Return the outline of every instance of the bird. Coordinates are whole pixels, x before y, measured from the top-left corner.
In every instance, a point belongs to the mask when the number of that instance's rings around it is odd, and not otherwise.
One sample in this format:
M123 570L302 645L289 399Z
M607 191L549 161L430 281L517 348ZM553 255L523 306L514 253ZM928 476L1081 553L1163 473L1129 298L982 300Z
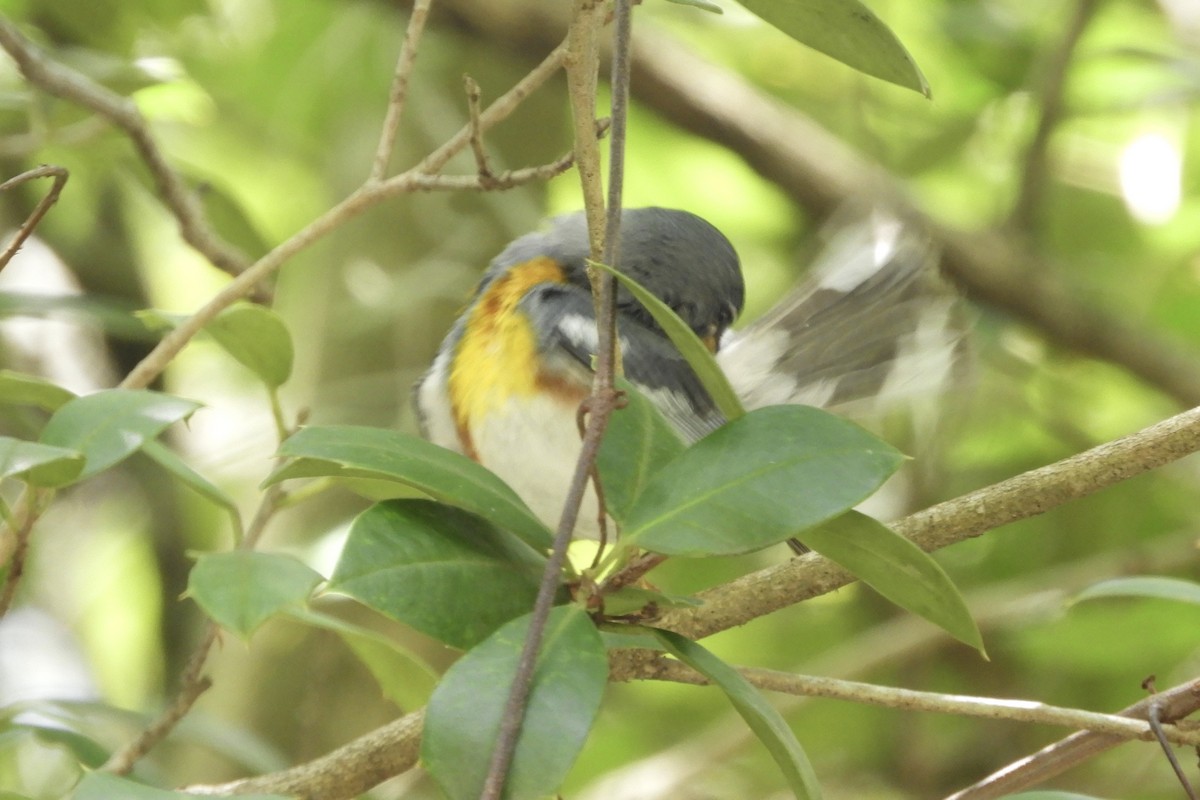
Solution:
M703 218L684 210L649 207L622 210L618 268L672 308L713 354L746 408L797 402L843 412L891 402L946 382L960 359L962 326L955 313L956 299L936 274L937 253L926 237L886 214L874 213L837 228L807 277L759 319L738 330L733 327L745 303L745 286L738 254L728 238ZM419 429L426 439L479 462L507 482L545 524L556 527L581 447L576 411L590 392L597 334L587 262L591 247L582 211L551 218L545 227L515 239L491 262L413 392ZM687 361L644 307L624 289L617 289L616 306L618 339L625 379L655 405L685 443L696 442L726 421ZM579 514L576 537L597 538L601 526L596 496L589 491Z

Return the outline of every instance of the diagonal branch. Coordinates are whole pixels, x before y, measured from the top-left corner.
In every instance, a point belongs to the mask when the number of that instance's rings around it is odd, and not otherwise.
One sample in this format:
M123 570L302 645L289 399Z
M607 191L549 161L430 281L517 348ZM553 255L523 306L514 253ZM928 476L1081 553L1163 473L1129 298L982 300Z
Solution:
M4 191L31 180L50 176L53 180L51 187L18 230L11 241L0 255L0 270L4 269L32 233L38 224L58 198L69 177L68 171L63 167L51 165L42 165L0 183L0 191Z
M0 15L0 44L16 62L25 80L45 91L86 108L106 119L126 134L149 170L160 195L179 225L182 238L221 270L233 275L243 272L249 265L249 259L243 253L220 237L208 224L196 195L169 163L150 132L148 123L131 100L96 83L81 73L51 59L36 45L24 36L9 19Z
M1108 733L1081 731L1064 738L1023 759L1005 767L973 785L951 795L945 800L996 800L1029 787L1038 785L1064 772L1074 766L1122 743L1123 739ZM1166 691L1152 695L1118 712L1120 716L1147 720L1153 706L1157 707L1162 720L1179 720L1200 709L1200 679L1196 679Z
M1034 133L1027 147L1017 195L1010 215L1009 224L1017 231L1032 233L1049 177L1048 153L1050 139L1064 115L1064 89L1068 70L1077 45L1099 6L1099 0L1077 0L1073 14L1061 41L1048 60L1042 80L1040 111Z
M370 172L370 180L382 180L386 175L398 134L400 122L408 97L408 88L419 45L430 9L432 0L415 0L393 77L385 118L375 156Z

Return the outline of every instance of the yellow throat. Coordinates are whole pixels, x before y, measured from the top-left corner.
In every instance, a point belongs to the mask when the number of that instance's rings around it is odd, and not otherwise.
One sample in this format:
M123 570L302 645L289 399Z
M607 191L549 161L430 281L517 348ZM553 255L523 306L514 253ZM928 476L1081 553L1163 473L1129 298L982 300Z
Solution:
M518 308L519 302L533 286L544 283L565 283L565 276L561 266L551 258L539 257L513 267L492 281L471 309L452 361L448 385L454 420L466 454L475 457L470 434L473 425L514 396L529 396L538 389L539 379L536 336L529 320Z

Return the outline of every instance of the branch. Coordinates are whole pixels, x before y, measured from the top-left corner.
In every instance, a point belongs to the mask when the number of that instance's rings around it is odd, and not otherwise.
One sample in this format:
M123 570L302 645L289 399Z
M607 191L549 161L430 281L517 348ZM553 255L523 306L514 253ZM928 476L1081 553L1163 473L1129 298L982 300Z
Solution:
M178 223L182 238L218 268L233 275L243 272L250 264L242 252L225 241L209 226L196 195L168 162L150 132L147 122L131 100L96 83L81 73L51 59L38 47L26 38L8 18L0 16L0 44L15 61L26 80L47 92L91 110L125 132L149 170L160 195Z
M69 177L68 171L62 167L51 165L43 165L13 177L0 184L0 191L4 191L31 180L43 177L52 177L53 181L50 189L18 230L11 241L0 255L0 270L4 269L58 198Z
M739 672L752 684L758 688L792 695L835 699L908 711L919 711L1074 728L1104 734L1119 740L1153 741L1155 736L1145 714L1136 721L1124 713L1113 715L1049 705L1035 701L1002 699L933 693L830 678L795 674L769 669L738 667ZM648 679L707 686L709 680L690 667L674 660L662 659ZM1200 746L1200 730L1184 730L1168 724L1161 729L1169 742L1184 746ZM1200 678L1174 690L1186 697L1200 687Z
M396 142L400 122L407 99L409 82L414 66L419 44L430 9L431 0L415 0L393 77L385 118L369 180L381 180L385 177Z
M570 166L570 157L564 156L551 163L537 167L508 171L484 180L477 176L446 176L426 173L426 161L400 175L381 181L370 181L273 249L231 281L190 317L166 334L158 344L121 382L121 388L143 388L156 378L192 338L220 312L252 291L254 286L268 277L294 256L355 217L386 200L404 194L419 191L444 190L448 191L505 189L539 180L563 171ZM485 128L500 122L514 107L514 96L525 97L533 89L527 78L480 115L480 124ZM463 147L467 144L469 130L466 128L434 154L444 154L447 160L458 151L451 145L461 137ZM552 54L547 61L557 58Z
M119 775L125 775L132 771L135 764L167 736L192 708L201 695L211 687L212 682L203 672L209 654L219 635L219 627L210 619L206 624L201 642L189 660L180 682L180 688L173 702L158 718L129 743L112 754L100 769Z
M217 785L191 786L183 790L188 793L205 796L220 795L261 794L297 795L309 800L349 800L365 792L387 779L400 774L416 766L419 754L420 736L424 720L424 709L407 715L317 759L287 770Z
M1059 45L1050 55L1042 82L1040 112L1036 128L1026 151L1024 168L1020 174L1021 181L1008 223L1017 231L1032 232L1048 180L1048 147L1051 136L1064 115L1063 92L1068 69L1079 41L1099 6L1099 0L1078 0L1068 27Z
M1122 739L1112 734L1087 731L1073 734L1023 759L1005 767L973 785L951 795L945 800L993 800L1044 782L1074 766L1122 743ZM1158 707L1161 720L1182 719L1200 708L1200 678L1146 698L1118 712L1119 716L1146 719L1153 705Z

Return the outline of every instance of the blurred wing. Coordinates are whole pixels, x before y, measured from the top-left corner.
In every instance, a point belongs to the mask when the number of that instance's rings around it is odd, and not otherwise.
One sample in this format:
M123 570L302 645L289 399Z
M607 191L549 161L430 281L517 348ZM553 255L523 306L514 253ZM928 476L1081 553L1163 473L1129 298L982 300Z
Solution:
M728 333L716 358L747 408L786 403L798 403L859 412L862 405L882 407L946 387L963 353L964 322L955 296L937 275L937 255L926 238L889 218L873 217L837 231L813 268L813 274L767 314L744 329Z

